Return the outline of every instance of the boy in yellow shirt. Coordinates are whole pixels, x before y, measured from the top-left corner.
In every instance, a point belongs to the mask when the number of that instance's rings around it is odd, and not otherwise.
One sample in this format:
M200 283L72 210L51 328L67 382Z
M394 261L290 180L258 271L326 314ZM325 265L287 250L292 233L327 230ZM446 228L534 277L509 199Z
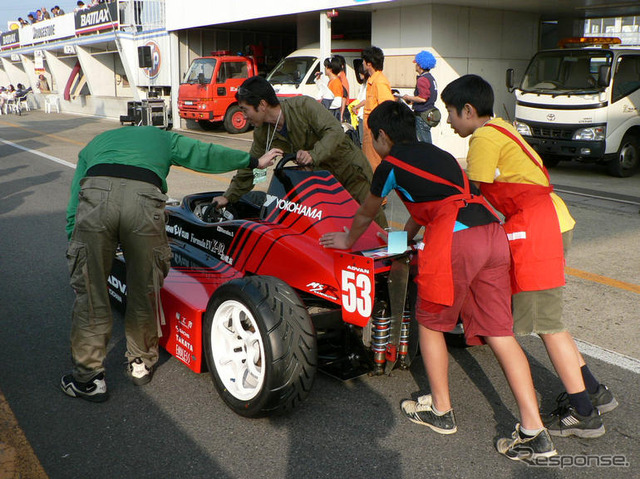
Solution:
M493 118L493 90L487 82L477 75L466 75L449 84L442 92L441 97L447 108L448 122L461 137L471 136L467 162L467 176L477 184L483 194L497 210L505 216L505 225L512 256L512 279L514 331L517 335L539 334L544 343L550 358L566 390L558 399L558 408L545 418L545 425L553 436L600 437L605 431L600 414L614 409L618 404L609 390L595 379L562 321L564 273L564 250L569 248L575 223L565 203L554 193L548 174L540 158L511 125L499 118Z

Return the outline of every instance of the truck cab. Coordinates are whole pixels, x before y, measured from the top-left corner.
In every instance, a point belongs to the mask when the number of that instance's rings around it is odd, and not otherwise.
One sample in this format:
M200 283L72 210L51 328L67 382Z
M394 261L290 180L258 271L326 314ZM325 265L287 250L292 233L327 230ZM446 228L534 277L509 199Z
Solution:
M315 74L324 71L323 63L324 58L320 59L320 43L313 43L293 52L281 60L267 76L267 80L272 84L276 93L280 97L306 95L320 100L320 91L315 82ZM332 42L331 55L341 55L345 58L347 79L350 86L349 96L355 99L359 85L356 79L355 69L361 61L361 52L368 44L360 41L352 40Z
M228 51L212 52L211 56L194 59L179 88L178 101L179 116L182 118L195 120L204 130L211 130L218 122L223 122L225 130L231 133L242 133L248 130L250 125L238 107L235 95L240 85L248 78L258 73L256 64L252 57L230 55Z
M640 48L612 47L620 43L620 39L604 38L564 39L559 49L539 51L531 60L519 85L514 87L513 70L507 70L507 87L516 93L516 119L514 124L519 132L540 155L547 166L551 167L564 160L604 163L612 176L627 177L633 175L638 168L640 155Z

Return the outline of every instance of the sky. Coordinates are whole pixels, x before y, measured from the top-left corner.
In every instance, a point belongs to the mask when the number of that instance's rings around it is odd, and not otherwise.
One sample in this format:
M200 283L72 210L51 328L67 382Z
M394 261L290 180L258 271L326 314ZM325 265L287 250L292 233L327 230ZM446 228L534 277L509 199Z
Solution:
M35 11L43 6L50 12L52 7L57 5L67 13L73 12L78 0L0 0L0 31L5 32L8 30L8 21L17 20L18 17L26 18L29 12Z

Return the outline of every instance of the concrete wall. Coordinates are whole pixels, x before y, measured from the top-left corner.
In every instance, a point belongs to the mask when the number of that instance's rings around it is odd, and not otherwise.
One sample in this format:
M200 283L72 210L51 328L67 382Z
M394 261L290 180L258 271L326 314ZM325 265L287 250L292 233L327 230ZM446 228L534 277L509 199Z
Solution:
M436 80L440 91L451 81L460 76L469 73L479 74L493 85L496 99L493 113L508 120L514 117L515 99L507 90L505 84L505 73L507 68L514 68L522 72L533 54L537 51L539 26L538 14L434 4L375 9L372 16L372 43L385 51L385 73L393 86L399 87L403 91L414 90L416 75L412 61L416 53L424 49L431 51L437 59L437 65L431 72ZM434 143L461 159L466 156L468 140L459 138L446 123L446 112L440 99L436 104L443 114L443 121L432 132Z

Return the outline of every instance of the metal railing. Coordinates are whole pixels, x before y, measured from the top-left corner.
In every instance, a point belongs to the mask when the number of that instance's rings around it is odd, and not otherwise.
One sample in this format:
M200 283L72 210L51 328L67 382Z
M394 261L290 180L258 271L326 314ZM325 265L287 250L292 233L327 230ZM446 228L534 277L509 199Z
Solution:
M165 22L166 18L165 11L165 0L118 0L118 7L120 29L127 31L135 31L152 30L165 28Z

